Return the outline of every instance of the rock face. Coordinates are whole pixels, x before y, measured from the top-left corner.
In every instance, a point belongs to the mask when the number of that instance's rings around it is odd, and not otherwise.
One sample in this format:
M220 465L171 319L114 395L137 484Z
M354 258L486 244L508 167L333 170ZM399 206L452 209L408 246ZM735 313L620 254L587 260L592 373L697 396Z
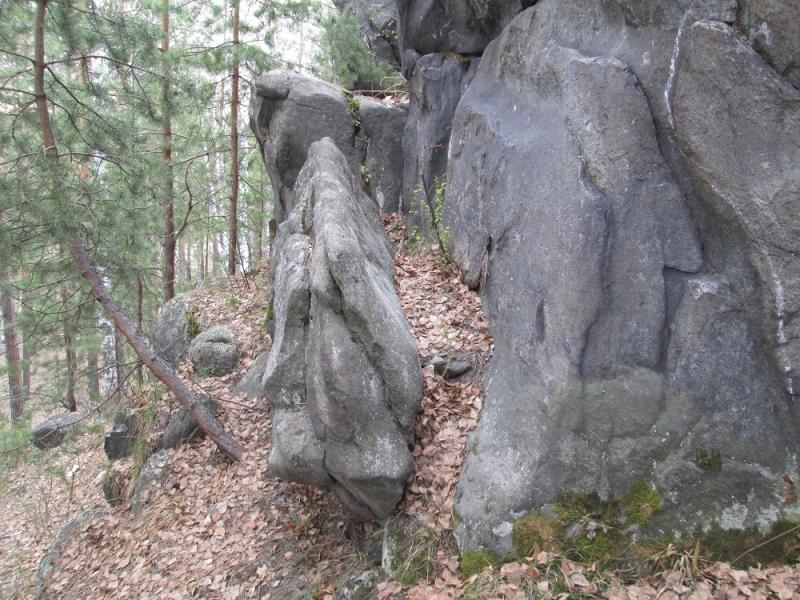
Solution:
M347 98L341 90L326 82L312 77L286 71L270 71L257 78L250 108L251 126L262 148L263 156L272 184L275 201L274 217L277 223L284 221L294 208L294 188L297 177L306 160L308 149L312 143L324 137L329 137L344 154L354 172L359 172L361 162L355 147L355 122Z
M158 355L176 369L185 355L191 341L202 329L202 325L199 321L196 313L192 310L189 299L186 295L179 295L170 300L161 307L154 335L154 349Z
M81 413L75 412L70 412L51 417L34 427L31 431L33 445L40 449L51 449L61 445L69 433L79 427L79 422L86 416Z
M365 186L383 211L398 210L403 160L401 141L407 115L406 108L388 106L368 98L349 98L338 88L312 77L284 71L271 71L260 76L256 82L256 91L251 100L251 126L262 147L262 155L271 179L276 200L274 215L276 223L281 223L288 217L295 205L295 184L301 168L306 161L310 144L324 137L330 138L345 156L352 171L365 176Z
M343 11L354 16L370 47L378 58L392 65L399 66L401 54L399 47L399 36L397 30L397 11L396 0L334 0L334 4Z
M191 343L189 347L189 356L196 373L205 376L217 377L226 375L234 371L238 365L239 355L235 334L228 328L224 326L213 326L199 334Z
M122 410L115 417L111 431L107 433L104 439L104 450L108 459L112 461L132 455L136 440L136 434L137 420L135 414L128 410Z
M165 449L170 449L175 448L181 444L197 437L203 433L194 417L185 409L181 408L173 415L163 433L161 447ZM216 416L218 407L216 401L206 395L200 395L197 399L205 408L209 414Z
M489 42L497 36L511 19L525 7L533 4L536 0L484 0L477 2L465 2L461 0L397 0L400 28L400 44L403 52L413 51L421 55L447 51L469 55L480 54Z
M597 494L605 500L619 499L642 480L659 491L664 505L644 527L645 534L691 532L697 527L768 530L784 511L780 495L783 474L797 479L798 418L796 408L800 287L797 214L800 209L800 99L784 49L798 40L785 32L794 7L777 10L774 2L742 2L752 48L735 33L736 2L723 0L693 4L676 0L589 2L543 0L514 19L484 53L474 79L462 97L452 125L445 220L452 233L452 253L470 285L480 287L497 345L486 383L486 402L459 485L457 537L463 549L510 550L514 521L553 503L564 493ZM760 20L774 22L770 47L760 47L750 25Z
M131 510L135 516L139 516L147 505L151 503L155 497L159 492L162 482L167 473L168 465L170 454L170 450L160 450L151 456L144 465L135 484L131 500Z
M275 337L264 380L267 397L275 408L271 472L296 482L332 488L355 514L372 519L384 519L394 510L414 465L407 445L413 440L413 422L421 400L422 382L416 347L393 287L393 256L377 212L377 206L360 190L347 159L330 138L311 144L307 161L296 182L294 208L279 227L273 253Z
M370 195L378 204L382 212L397 212L400 208L402 192L403 164L403 134L408 116L408 109L404 106L388 106L373 99L364 97L358 99L361 132L366 140L366 152L363 160L364 170Z
M796 1L772 0L740 0L740 25L742 30L746 32L752 46L774 69L796 87L800 89L800 5Z
M47 583L61 558L64 544L70 539L81 534L92 522L101 520L106 514L98 508L94 508L85 511L64 526L50 544L46 553L42 558L37 569L35 577L37 598L44 598Z
M462 93L475 71L478 62L439 54L430 54L417 61L409 83L410 101L409 114L402 141L403 155L403 212L409 215L409 228L417 227L420 233L429 238L435 208L433 199L437 182L444 180L447 168L448 147L453 117Z

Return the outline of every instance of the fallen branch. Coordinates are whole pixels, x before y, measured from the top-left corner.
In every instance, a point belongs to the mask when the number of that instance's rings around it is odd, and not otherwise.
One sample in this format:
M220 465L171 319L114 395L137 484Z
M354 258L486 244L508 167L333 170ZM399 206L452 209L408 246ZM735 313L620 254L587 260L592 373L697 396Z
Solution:
M119 308L91 264L82 239L76 235L71 241L71 254L83 277L90 283L94 297L100 302L106 313L110 317L144 364L173 394L185 409L194 417L198 424L228 457L234 460L240 460L244 449L227 433L219 422L212 416L178 377L172 368L152 350L124 313Z

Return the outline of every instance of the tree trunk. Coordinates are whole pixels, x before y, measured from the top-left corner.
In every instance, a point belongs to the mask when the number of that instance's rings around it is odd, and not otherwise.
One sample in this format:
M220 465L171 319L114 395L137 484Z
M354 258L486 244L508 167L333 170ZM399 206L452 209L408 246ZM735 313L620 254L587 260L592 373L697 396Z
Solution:
M136 280L137 308L137 328L139 332L143 331L143 282L141 272L137 272ZM136 369L137 382L141 388L144 382L143 363L139 359Z
M170 2L166 0L162 17L162 71L163 79L162 88L163 132L162 153L165 165L165 180L163 213L164 223L163 254L164 300L168 301L175 296L175 266L176 240L174 220L174 203L172 149L171 142L172 135L171 126L171 75L170 60L168 55L170 46Z
M120 310L107 290L104 284L91 265L83 243L79 237L75 237L72 242L71 249L73 257L83 276L91 285L94 296L103 306L105 310L140 358L156 377L165 384L183 406L196 420L198 424L217 444L224 453L233 460L239 460L243 452L242 447L226 432L218 421L206 411L204 407L177 376L169 365L148 347L141 334Z
M11 423L14 427L19 423L23 413L24 405L24 395L21 372L18 332L14 300L9 289L10 279L8 272L4 270L0 272L0 292L2 296L2 311L6 359L8 372L8 380Z
M25 403L31 398L31 362L33 355L33 348L31 334L23 332L22 347L22 380L24 396L23 397Z
M63 336L65 352L65 359L67 371L67 387L65 395L62 401L65 408L71 412L77 412L76 392L77 370L78 370L77 357L75 349L75 341L76 335L72 317L67 309L67 305L69 301L69 295L65 286L62 290L62 320Z
M238 122L239 98L239 34L240 0L233 0L233 61L231 107L231 195L229 219L229 254L228 267L230 276L236 274L238 242L238 207L239 185L239 145Z
M207 412L169 366L148 347L140 333L136 331L130 321L120 310L110 295L101 279L93 269L88 259L82 239L77 234L71 239L70 248L73 259L84 278L90 283L94 297L100 302L109 317L125 336L140 358L156 377L161 380L190 414L194 417L198 424L217 444L226 455L235 460L241 459L243 448L225 431L217 420ZM39 124L46 156L57 164L58 155L49 115L44 87L44 24L47 0L37 0L37 11L35 25L35 37L34 86ZM54 178L54 185L60 185L58 178Z

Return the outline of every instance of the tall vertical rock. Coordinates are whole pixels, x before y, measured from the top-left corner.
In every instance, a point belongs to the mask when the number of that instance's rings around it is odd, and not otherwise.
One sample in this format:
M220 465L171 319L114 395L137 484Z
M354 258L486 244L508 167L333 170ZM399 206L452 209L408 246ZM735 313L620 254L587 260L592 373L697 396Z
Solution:
M799 509L782 503L783 475L797 480L796 339L797 289L800 284L796 223L800 202L798 175L799 98L789 79L735 33L736 3L725 0L697 3L664 0L595 2L543 0L513 19L487 50L455 113L449 150L445 220L452 233L452 254L471 286L480 287L497 345L486 383L487 398L460 483L457 534L462 547L509 551L514 522L572 492L614 501L644 482L663 496L662 509L645 524L648 534L693 532L696 527L767 530L783 514Z
M415 468L409 450L414 434L414 420L422 396L422 381L415 343L393 286L394 261L375 203L362 192L345 156L329 137L310 145L307 162L296 179L293 210L279 226L273 254L275 339L264 380L267 397L275 408L271 470L279 476L302 483L332 488L353 513L365 518L380 520L387 518L401 498L406 481Z

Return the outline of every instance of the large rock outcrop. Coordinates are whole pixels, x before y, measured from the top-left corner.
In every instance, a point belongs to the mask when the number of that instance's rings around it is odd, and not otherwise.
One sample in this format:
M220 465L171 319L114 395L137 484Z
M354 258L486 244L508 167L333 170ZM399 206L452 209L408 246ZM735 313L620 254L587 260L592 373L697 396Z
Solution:
M364 173L370 180L364 185L384 210L396 210L399 202L399 175L403 162L399 140L405 124L406 108L385 106L375 101L347 97L343 91L328 83L312 77L286 71L270 71L257 78L250 108L251 126L262 148L262 155L271 180L275 199L274 219L279 224L288 217L295 205L295 186L298 175L306 160L310 144L324 137L330 138L345 156L352 171L360 175L364 164Z
M423 236L430 237L435 207L433 200L437 183L444 181L447 168L447 157L453 117L462 93L475 71L478 61L440 54L428 54L416 62L409 84L409 113L402 139L403 158L403 212L407 214L410 229L416 228Z
M397 29L397 11L396 0L334 0L334 4L344 12L350 14L357 20L359 27L369 46L379 59L394 66L400 66L401 54L399 46L399 35Z
M791 60L779 58L777 34L769 51L748 45L731 25L737 18L737 3L725 0L696 3L664 0L595 2L542 0L515 18L488 48L456 111L449 150L445 220L452 232L453 254L471 286L480 287L497 346L486 384L486 401L460 483L457 536L463 548L509 551L514 522L570 493L597 494L605 501L617 500L643 481L663 496L662 508L645 524L645 533L691 533L697 527L767 530L783 514L798 507L782 505L783 475L797 481L798 420L796 408L800 286L797 219L800 208L800 94L791 84ZM794 7L778 12L787 18Z
M408 446L413 440L414 421L421 397L422 382L416 347L393 285L394 263L375 203L362 192L345 155L329 137L309 146L307 161L296 181L293 208L278 228L273 253L275 336L264 379L265 395L275 408L270 469L274 474L301 483L332 488L353 512L365 518L383 519L389 516L402 496L404 485L414 468Z

